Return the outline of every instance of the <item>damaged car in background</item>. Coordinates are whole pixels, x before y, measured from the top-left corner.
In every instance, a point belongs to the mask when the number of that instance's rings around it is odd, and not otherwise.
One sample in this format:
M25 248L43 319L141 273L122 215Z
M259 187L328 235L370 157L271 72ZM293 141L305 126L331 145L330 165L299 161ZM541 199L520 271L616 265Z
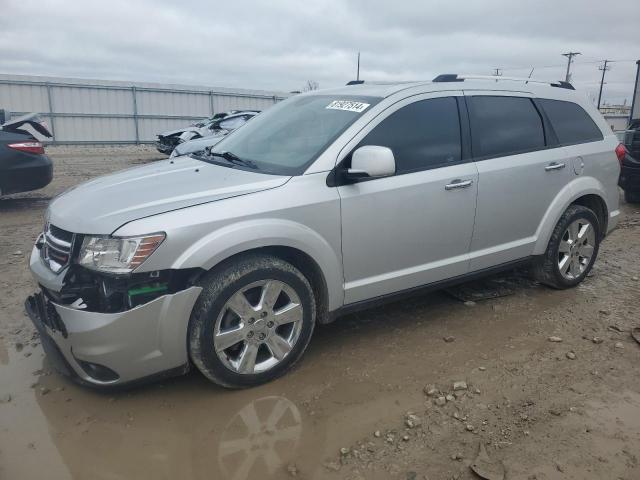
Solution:
M189 129L183 132L179 137L178 145L182 143L211 136L224 136L243 125L252 118L260 113L260 111L243 111L231 114L222 119L200 128Z
M29 128L38 134L48 138L52 137L47 125L37 113L31 113L10 120L0 125L0 196L8 194L30 191L42 188L51 182L53 175L53 166L49 157L45 155L44 145L30 132Z
M243 125L257 115L257 112L243 112L243 113L229 116L219 123L220 129L216 130L213 135L211 135L184 141L181 138L180 142L174 149L170 156L171 158L182 155L203 153L206 149L215 145L223 139L229 133Z
M238 111L232 110L228 112L221 112L185 127L164 132L165 133L158 134L158 138L155 144L158 151L167 155L171 154L173 150L178 143L182 134L189 129L199 129L211 124L216 121L220 120L233 113Z
M248 111L230 110L230 111L217 114L202 122L197 123L184 128L173 130L159 134L156 143L156 147L159 152L170 155L179 144L194 139L218 135L223 136L242 125L251 118L259 113L259 111Z

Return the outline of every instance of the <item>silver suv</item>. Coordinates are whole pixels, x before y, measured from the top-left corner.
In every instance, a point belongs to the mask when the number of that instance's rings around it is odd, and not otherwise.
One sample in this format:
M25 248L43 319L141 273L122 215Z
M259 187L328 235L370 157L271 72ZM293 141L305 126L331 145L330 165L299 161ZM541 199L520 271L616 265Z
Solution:
M45 349L59 368L87 385L117 385L151 377L184 373L194 364L209 380L226 387L248 387L272 380L290 369L305 351L315 327L342 314L403 293L437 287L529 261L538 280L555 288L574 287L587 276L596 258L600 242L618 221L618 141L594 106L569 84L444 75L434 81L386 85L357 85L294 96L269 109L201 155L183 156L88 181L56 198L47 210L45 227L32 252L30 266L41 290L26 301L27 311L41 333Z

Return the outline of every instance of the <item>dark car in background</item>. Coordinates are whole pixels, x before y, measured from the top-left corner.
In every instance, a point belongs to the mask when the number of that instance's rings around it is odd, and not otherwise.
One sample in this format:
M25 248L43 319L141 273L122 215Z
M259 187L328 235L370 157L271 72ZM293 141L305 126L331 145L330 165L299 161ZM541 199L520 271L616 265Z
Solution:
M53 174L53 168L51 160L46 156L43 144L28 130L29 128L41 135L48 138L53 137L43 120L35 112L11 120L0 125L0 196L8 194L34 190L45 187L51 182Z
M625 150L620 152L619 156L621 160L621 172L619 182L620 187L624 190L625 200L629 203L640 203L640 120L636 120L631 122L628 129L625 133L623 141Z

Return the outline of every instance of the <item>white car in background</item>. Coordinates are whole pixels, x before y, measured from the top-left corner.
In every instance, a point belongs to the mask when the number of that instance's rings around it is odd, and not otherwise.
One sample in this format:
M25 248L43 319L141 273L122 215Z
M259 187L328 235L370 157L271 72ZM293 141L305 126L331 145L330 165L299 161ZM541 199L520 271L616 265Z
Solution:
M179 143L188 141L194 139L216 135L221 133L225 134L246 122L245 116L258 114L260 111L252 110L245 111L231 110L230 111L218 113L209 118L186 127L165 132L157 136L156 147L160 152L169 155Z
M226 117L221 121L216 123L217 128L212 131L207 127L203 127L197 131L193 130L185 131L180 137L180 141L171 153L171 158L192 153L204 152L206 148L215 145L224 138L227 134L243 125L252 118L258 115L259 111L244 111L239 113L230 115Z

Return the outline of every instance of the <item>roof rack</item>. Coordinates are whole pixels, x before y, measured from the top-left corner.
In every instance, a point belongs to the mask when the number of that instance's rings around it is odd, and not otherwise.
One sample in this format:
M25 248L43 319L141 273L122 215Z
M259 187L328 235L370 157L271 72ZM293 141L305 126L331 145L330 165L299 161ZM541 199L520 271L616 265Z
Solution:
M461 82L468 79L488 80L499 81L518 81L527 83L546 84L554 87L575 90L575 89L571 83L564 81L548 82L550 81L539 80L528 78L517 77L495 76L460 74L440 74L431 81L436 82Z
M345 86L360 85L364 84L369 85L383 85L381 86L388 85L408 84L415 83L427 83L428 81L421 80L405 81L375 81L355 80L350 80Z

